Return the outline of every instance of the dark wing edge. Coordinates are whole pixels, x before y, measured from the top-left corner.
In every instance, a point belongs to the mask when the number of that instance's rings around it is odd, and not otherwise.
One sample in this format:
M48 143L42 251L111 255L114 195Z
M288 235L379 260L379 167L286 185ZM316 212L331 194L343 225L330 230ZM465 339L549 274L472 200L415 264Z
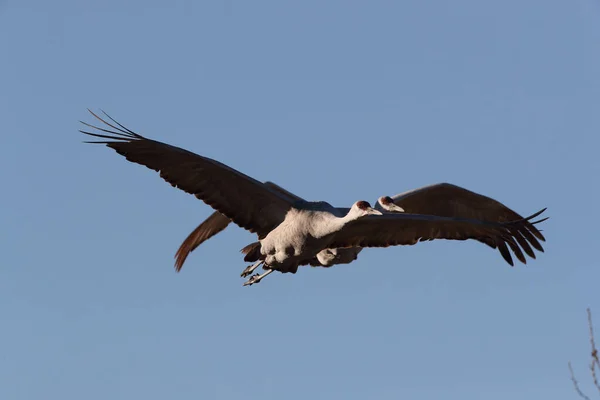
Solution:
M306 201L304 199L292 193L280 186L270 181L267 181L263 183L268 187L290 198L293 202L304 201Z
M143 165L159 173L162 178L173 186L193 195L230 219L239 226L252 232L258 233L259 237L265 236L281 222L292 204L287 196L283 196L260 182L242 173L219 162L188 151L184 149L146 138L122 125L103 111L102 112L112 123L107 121L88 109L91 114L109 128L103 128L80 121L84 125L102 133L79 130L84 134L106 140L86 141L86 143L103 144L111 148L131 162Z
M544 237L534 224L502 203L494 199L453 184L444 182L425 186L420 188L410 190L392 197L395 204L404 208L406 212L410 213L474 219L483 221L498 222L507 222L519 220L523 220L524 229L521 233L525 236L532 246L538 250L542 251L538 240L545 241ZM497 248L495 244L487 238L482 238L482 242L493 248Z
M485 239L497 248L508 265L515 266L509 248L521 263L526 264L526 259L523 251L532 258L536 258L531 246L541 252L545 252L540 243L529 233L528 224L536 225L549 218L545 218L535 221L531 220L542 214L547 209L545 208L525 218L508 222L499 223L461 218L454 218L403 213L393 214L385 214L381 216L372 215L360 218L347 224L341 231L334 234L328 247L386 247L398 245L413 245L421 241L427 241L439 239L456 240L464 241L470 239L481 241ZM542 235L541 241L545 241Z

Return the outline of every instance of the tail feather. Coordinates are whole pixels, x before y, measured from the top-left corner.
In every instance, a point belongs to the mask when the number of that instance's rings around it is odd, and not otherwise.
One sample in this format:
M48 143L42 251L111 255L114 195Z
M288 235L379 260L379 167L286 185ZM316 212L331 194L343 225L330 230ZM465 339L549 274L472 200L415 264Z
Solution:
M261 259L262 255L260 251L261 250L261 246L260 242L254 242L244 247L241 251L244 255L245 253L244 261L249 262L255 262Z
M176 271L179 272L189 254L195 250L198 246L215 235L222 231L228 226L230 222L229 218L218 212L214 212L211 216L201 223L182 243L175 256L176 260L175 267Z

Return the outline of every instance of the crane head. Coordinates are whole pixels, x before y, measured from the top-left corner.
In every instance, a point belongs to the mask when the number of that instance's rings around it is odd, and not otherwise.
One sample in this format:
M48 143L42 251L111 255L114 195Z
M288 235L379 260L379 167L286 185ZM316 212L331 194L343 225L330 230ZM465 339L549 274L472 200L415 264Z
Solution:
M382 209L383 209L390 212L405 212L405 210L401 207L395 204L393 199L389 196L381 196L378 200L378 202Z
M360 216L365 215L381 215L383 214L379 211L371 207L370 203L366 201L362 200L358 201L354 204L353 208Z

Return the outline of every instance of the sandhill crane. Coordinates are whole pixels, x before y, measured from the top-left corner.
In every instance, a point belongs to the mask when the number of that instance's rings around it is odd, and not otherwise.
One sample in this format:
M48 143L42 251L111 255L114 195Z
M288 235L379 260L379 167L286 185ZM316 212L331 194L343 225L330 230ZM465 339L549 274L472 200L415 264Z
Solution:
M82 123L105 134L85 131L81 132L104 140L90 142L105 145L132 162L143 165L160 173L161 177L175 187L194 195L230 219L239 226L257 234L260 242L260 251L257 259L262 260L267 271L264 276L276 270L285 273L295 273L300 263L315 256L321 251L328 248L367 247L385 247L397 245L414 245L420 241L437 239L460 240L474 239L488 242L499 249L503 257L509 264L514 265L508 246L520 262L526 263L521 246L528 255L533 252L531 246L543 252L538 240L545 240L539 231L530 230L533 225L544 220L532 222L544 209L526 218L502 223L474 219L403 213L383 213L373 208L365 201L356 201L350 209L334 207L325 202L297 201L224 164L177 147L146 138L125 127L104 113L115 125L109 123L90 111L93 115L110 129L97 127L86 123ZM260 281L260 275L254 282Z
M395 196L382 196L378 198L375 208L382 211L393 212L405 212L417 214L424 214L447 217L472 218L485 221L500 222L505 222L523 219L523 217L496 200L449 183L439 183L411 190ZM231 221L219 212L215 212L195 229L186 239L177 252L177 261L176 266L180 268L188 254L199 245L225 228ZM358 254L363 248L357 247L342 249L326 249L317 254L316 258L304 262L299 265L307 265L328 267L340 264L346 264L356 260ZM255 242L245 247L242 252L247 255L260 249L260 242ZM265 182L265 184L290 196L301 199L273 182ZM245 277L251 274L260 265L259 261L242 271L241 277ZM540 234L532 224L528 223L526 234ZM497 247L494 242L485 237L478 240L493 248ZM255 256L250 255L245 260L252 260L259 256L255 252ZM531 251L527 253L534 259L536 254ZM531 236L530 241L536 245L535 238ZM543 251L539 246L538 250Z
M175 267L176 271L180 271L188 255L204 242L225 229L230 224L231 220L220 212L216 211L193 230L183 242L177 251L175 257L176 258ZM359 247L349 247L351 248L331 249L324 249L311 259L305 261L304 265L327 267L340 264L347 264L357 259L358 253L363 249ZM273 182L267 181L264 185L289 197L297 201L305 201L302 198L286 190ZM257 263L254 268L250 267L245 269L241 274L243 278L252 273L259 266Z

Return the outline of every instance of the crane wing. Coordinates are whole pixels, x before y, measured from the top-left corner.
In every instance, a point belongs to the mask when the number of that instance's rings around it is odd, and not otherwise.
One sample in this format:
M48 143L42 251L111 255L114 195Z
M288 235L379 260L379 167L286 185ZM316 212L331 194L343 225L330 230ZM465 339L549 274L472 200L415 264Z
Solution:
M287 212L294 204L289 198L271 189L260 182L242 173L219 162L177 147L146 138L126 128L104 113L115 125L110 123L88 110L108 128L101 128L82 122L83 124L106 134L79 131L85 134L109 140L88 142L104 144L126 158L129 161L143 165L160 173L161 177L175 187L194 195L241 227L264 237L273 229L282 222Z
M267 180L264 184L268 187L275 191L276 191L283 195L288 197L292 202L305 201L304 199L288 191L282 187L272 182L268 181Z
M435 215L447 217L455 217L497 222L505 222L523 219L523 217L503 204L491 198L449 183L438 183L402 193L392 197L395 204L400 206L409 213ZM543 236L535 226L529 224L532 233L540 240L544 240Z
M329 248L358 246L363 247L385 247L399 245L413 245L419 242L438 239L459 240L473 239L477 240L488 239L496 246L507 263L514 265L508 246L522 264L526 262L523 250L531 257L536 258L531 246L523 232L527 230L527 224L536 224L546 219L530 222L534 218L541 214L545 209L525 219L502 223L463 218L403 213L365 216L347 224L338 232L332 235L332 241L328 244ZM539 251L543 252L543 248L539 246Z
M395 204L401 207L408 213L464 218L495 222L505 222L523 219L523 217L503 204L491 198L449 183L438 183L402 193L392 197ZM533 247L541 251L541 246L538 240L544 241L545 239L541 232L530 222L525 222L523 234ZM495 249L495 244L485 237L482 241Z
M175 267L176 271L180 271L189 254L195 250L199 245L225 229L231 221L228 217L217 211L216 211L191 232L183 242L177 251L175 257L176 258ZM289 202L294 202L304 200L272 182L268 181L263 184L272 189L289 198Z

